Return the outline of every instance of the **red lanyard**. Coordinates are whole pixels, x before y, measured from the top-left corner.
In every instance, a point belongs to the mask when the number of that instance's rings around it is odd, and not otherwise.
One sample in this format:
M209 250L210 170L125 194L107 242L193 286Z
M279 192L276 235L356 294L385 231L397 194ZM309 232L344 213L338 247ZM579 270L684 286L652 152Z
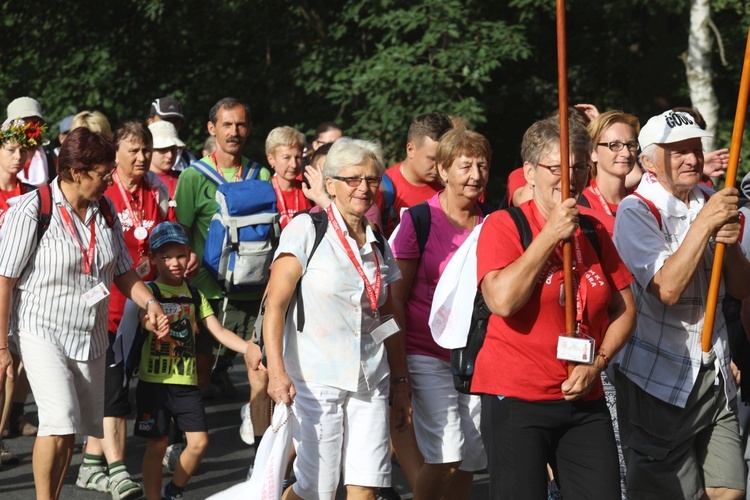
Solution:
M604 197L599 189L597 183L593 177L590 182L590 187L593 192L597 197L604 211L609 215L613 215L612 211L610 208L608 203Z
M226 179L226 177L223 172L221 167L220 167L216 158L216 154L215 152L211 154L211 158L216 167L216 169L220 176ZM240 180L242 165L236 167L235 166L236 170L234 178L234 183Z
M326 208L328 220L338 236L348 256L354 265L357 272L364 282L366 293L370 302L372 311L377 314L378 306L378 301L380 296L382 279L380 271L379 261L373 243L373 252L375 259L375 283L373 287L367 278L358 260L357 260L349 243L346 239L340 226L333 213L332 204Z
M90 275L95 256L95 216L92 216L90 224L90 235L91 233L88 249L84 248L82 243L75 229L75 227L67 210L64 206L60 205L59 208L60 213L67 231L74 239L80 248L82 255L82 265L84 274Z
M587 293L584 284L584 275L586 271L584 265L579 239L575 233L572 237L572 241L574 246L574 254L576 261L576 267L577 273L573 274L576 279L574 281L574 292L576 296L576 322L580 324L583 319L583 311L586 300ZM563 261L563 255L559 245L555 248L555 252L562 263Z
M143 223L144 211L143 180L139 181L139 186L136 192L140 191L140 195L131 194L124 186L119 176L119 172L115 170L113 176L114 181L118 188L120 194L129 212L134 236L138 243L138 250L141 257L146 256L148 249L147 236L143 229ZM138 231L144 232L141 238L139 239ZM138 207L132 202L136 199L138 200Z
M290 220L292 216L300 210L299 201L299 195L296 189L293 190L294 196L294 211L290 214L287 209L285 199L281 190L279 186L277 177L275 175L271 180L280 208L281 216L281 223Z

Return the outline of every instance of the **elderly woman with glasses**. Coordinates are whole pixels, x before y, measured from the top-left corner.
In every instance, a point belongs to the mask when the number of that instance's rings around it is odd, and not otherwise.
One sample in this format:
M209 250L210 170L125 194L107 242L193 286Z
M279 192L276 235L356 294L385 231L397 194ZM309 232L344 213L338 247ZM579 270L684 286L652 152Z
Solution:
M342 468L348 498L374 499L376 488L389 486L391 470L388 416L389 386L392 400L391 418L397 419L397 428L404 429L410 424L410 414L403 337L389 312L392 308L389 286L402 277L387 242L371 230L364 216L374 201L384 169L381 150L375 144L342 137L333 144L325 160L323 175L332 202L321 214L297 216L285 228L276 254L268 287L263 332L266 347L270 397L277 403L291 404L300 425L293 433L297 457L293 465L297 482L285 492L285 498L334 498ZM325 231L313 253L318 229Z
M491 498L536 499L547 497L546 464L551 464L564 498L620 499L620 487L618 461L611 421L602 390L600 373L628 339L634 326L635 306L629 287L632 277L620 259L604 226L579 214L575 204L587 181L591 141L584 127L570 122L571 198L562 199L559 118L538 121L525 132L522 149L524 175L532 191L532 199L519 207L518 220L527 222L532 240L524 242L509 211L494 212L484 223L477 243L478 283L491 313L485 341L476 361L472 392L483 394L481 429L489 464ZM574 258L573 282L577 337L567 337L565 317L562 240L570 240ZM574 359L579 361L568 375L567 366ZM571 353L558 348L571 343Z
M168 334L168 322L162 308L134 270L124 242L122 230L111 203L103 194L112 181L116 148L107 137L84 128L71 131L60 150L58 176L49 188L25 195L7 214L0 243L0 383L10 362L7 334L12 332L18 346L38 408L39 428L33 455L34 481L38 498L58 498L72 455L76 434L103 436L103 428L105 352L107 348L107 326L108 296L113 284L158 322L160 335ZM39 237L43 196L51 197L49 224Z
M637 137L641 125L635 116L619 111L609 111L599 115L588 124L588 130L593 144L592 161L592 177L588 186L583 192L579 202L580 206L588 207L597 212L596 217L604 224L611 236L614 229L614 219L619 203L633 190L626 187L626 178L634 168L639 147Z

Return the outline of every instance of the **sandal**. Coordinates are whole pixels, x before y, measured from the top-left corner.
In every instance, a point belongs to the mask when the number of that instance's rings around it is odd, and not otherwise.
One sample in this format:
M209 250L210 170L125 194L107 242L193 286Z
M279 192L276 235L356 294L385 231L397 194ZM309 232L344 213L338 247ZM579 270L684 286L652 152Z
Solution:
M111 492L113 500L135 499L141 497L143 493L141 486L130 478L130 474L126 471L120 471L109 478L109 491Z
M92 490L106 493L108 491L108 478L105 466L94 466L88 467L80 466L78 476L76 482L76 486L88 490Z

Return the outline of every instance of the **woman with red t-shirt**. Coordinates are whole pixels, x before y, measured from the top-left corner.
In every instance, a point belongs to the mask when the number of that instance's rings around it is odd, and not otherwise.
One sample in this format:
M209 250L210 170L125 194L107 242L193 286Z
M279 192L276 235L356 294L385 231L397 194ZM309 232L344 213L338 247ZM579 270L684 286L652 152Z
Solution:
M524 135L522 149L524 175L533 192L532 200L519 206L533 233L530 245L524 249L515 223L507 211L495 212L485 220L477 244L477 279L491 314L484 344L477 357L471 392L483 393L481 429L489 461L491 498L536 499L547 497L546 464L551 463L564 498L620 499L619 467L611 421L602 390L600 373L629 338L635 323L635 305L629 286L632 279L603 226L594 221L595 235L586 235L579 227L579 212L574 203L588 179L591 144L586 129L570 121L571 198L561 201L561 170L559 118L537 121ZM570 239L574 257L574 297L579 337L566 337L561 240ZM572 350L579 360L569 377L566 366L573 355L558 355L558 343L573 343ZM597 238L597 249L589 238Z
M271 180L277 199L277 205L281 215L280 219L281 229L285 228L296 212L309 209L313 206L303 192L302 183L299 179L302 169L303 150L305 146L305 140L304 135L291 127L284 126L273 129L269 134L265 143L265 148L268 161L275 173Z
M619 203L634 190L626 188L626 178L634 168L639 147L637 139L640 128L639 120L635 116L619 111L609 111L599 115L589 123L588 130L593 144L592 161L592 177L588 186L583 192L578 206L588 207L598 214L593 214L607 229L611 237L614 227L614 217Z
M19 196L26 193L30 186L23 184L17 177L18 173L23 170L26 159L29 150L15 140L9 140L2 143L0 150L0 227L2 227L6 214L9 208L8 200Z

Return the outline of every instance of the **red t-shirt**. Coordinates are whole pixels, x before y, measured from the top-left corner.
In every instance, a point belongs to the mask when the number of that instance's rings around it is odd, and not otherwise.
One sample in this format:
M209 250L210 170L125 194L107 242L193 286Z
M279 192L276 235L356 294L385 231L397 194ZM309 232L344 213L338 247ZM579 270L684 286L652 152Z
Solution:
M8 200L26 193L26 188L21 182L17 181L14 189L8 191L4 190L0 190L0 227L2 227L6 215L9 208Z
M485 342L477 357L472 385L473 392L513 397L529 401L563 400L561 385L567 378L566 362L557 359L556 353L558 337L565 332L565 311L560 299L563 282L562 261L554 251L539 277L527 303L511 316L504 318L493 314L490 318ZM608 309L612 292L627 287L633 279L623 263L604 227L596 223L596 230L600 244L602 259L600 264L596 251L580 229L576 233L586 271L585 278L581 279L584 304L582 330L594 339L598 348L609 324ZM477 271L479 285L487 273L504 268L518 259L524 251L514 222L506 211L498 211L489 216L482 227L477 246ZM520 206L528 220L534 238L538 235L545 222L532 200ZM604 396L599 379L585 400L593 400Z
M393 184L395 193L393 204L396 216L396 221L392 220L385 209L385 201L382 192L382 186L378 191L375 202L379 208L381 212L383 220L383 226L386 236L390 236L393 231L400 220L403 210L410 207L428 200L444 188L439 182L417 186L412 184L405 179L400 169L402 162L400 162L386 170L385 174L390 178Z
M300 186L295 186L292 190L287 191L279 189L276 191L277 197L277 206L280 213L280 224L282 231L297 212L312 208L312 203L305 196ZM281 193L281 199L279 199L279 193ZM275 182L273 187L276 189Z
M148 243L149 237L142 241L137 240L134 235L136 226L130 211L129 204L138 215L142 212L142 225L148 232L150 237L151 231L155 225L165 220L158 205L158 189L148 185L144 178L141 185L134 193L130 194L131 198L126 201L116 182L105 191L105 195L111 199L113 203L123 229L125 242L136 269L143 259L148 259L149 248ZM123 314L126 298L114 285L111 290L108 320L108 328L110 332L116 332ZM150 270L146 273L140 276L143 281L152 281L155 277L155 266L149 263Z
M524 173L523 169L524 168L520 167L513 170L509 175L507 179L507 198L508 206L513 206L513 195L518 189L522 188L527 184Z

